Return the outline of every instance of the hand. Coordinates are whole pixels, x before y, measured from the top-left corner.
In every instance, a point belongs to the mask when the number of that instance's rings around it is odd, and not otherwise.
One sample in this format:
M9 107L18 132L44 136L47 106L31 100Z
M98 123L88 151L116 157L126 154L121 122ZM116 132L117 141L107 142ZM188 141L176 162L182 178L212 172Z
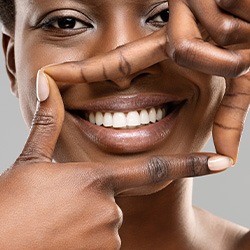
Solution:
M249 73L241 77L232 79L227 79L227 87L226 92L219 108L216 115L213 130L213 134L214 142L216 147L216 151L220 154L230 156L236 162L237 160L239 144L243 130L244 126L245 119L247 115L249 109L250 99L250 73Z
M58 70L54 67L47 68L46 72L51 73L58 80L67 81L94 82L96 81L118 79L139 71L168 58L172 58L179 65L213 75L217 75L227 77L236 77L245 74L250 68L250 51L243 49L235 49L223 48L227 45L250 43L250 26L249 22L250 4L250 0L169 0L170 19L167 26L149 36L116 49L111 52L77 63L64 65L67 72L61 71L61 66ZM202 25L217 44L212 44L205 41L204 42L196 21ZM79 74L68 75L72 70L77 70ZM71 70L66 65L71 65Z
M228 79L227 82L232 82L232 84L228 84L227 93L223 100L216 117L213 132L214 142L218 153L229 156L236 162L239 144L245 118L250 102L250 91L249 74L246 75L250 67L250 26L249 22L250 4L249 0L238 1L234 0L169 0L170 18L168 25L157 32L151 35L102 55L97 56L80 62L70 62L58 65L53 65L44 68L45 72L52 76L57 82L80 83L119 79L144 69L168 58L172 59L179 65L213 75L223 76ZM196 20L202 24L213 39L212 43L204 41ZM238 77L245 74L245 76L232 80L231 77ZM229 106L238 108L232 109ZM122 85L122 81L118 82Z
M177 156L167 156L151 157L144 159L131 160L106 166L101 163L52 163L53 151L63 124L64 114L64 106L58 89L53 79L40 72L38 82L38 95L41 102L38 103L29 137L22 153L11 168L0 177L0 211L1 215L0 244L0 249L79 249L83 247L87 249L117 249L121 246L118 230L122 222L122 212L115 202L115 196L148 194L159 191L171 180L191 176L197 176L211 173L215 170L219 170L231 166L229 159L211 154L197 154ZM45 96L47 101L42 101Z
M169 36L170 57L174 59L178 64L185 67L194 69L209 74L222 76L229 78L240 76L248 72L250 68L250 53L249 49L250 35L250 29L249 18L245 19L249 14L250 8L250 4L249 0L240 1L238 0L179 0L180 1L170 0L169 5L170 11L174 14L170 17L168 38ZM204 41L203 37L199 28L198 24L201 24L214 42ZM237 45L239 44L245 44L249 46L235 49L234 47L230 48L229 45Z
M250 42L249 31L250 33L250 18L249 14L250 8L250 0L209 0L205 1L199 0L182 0L194 14L195 18L202 24L216 43L220 46L230 45L235 44L246 43Z
M245 0L241 1L237 0L184 0L182 1L170 1L173 13L175 12L171 20L169 35L172 49L179 59L174 59L177 61L183 61L179 64L188 67L189 62L193 64L196 70L200 70L206 73L202 66L207 65L209 73L213 75L213 68L218 67L219 74L227 78L227 89L221 104L216 115L213 130L213 137L217 153L224 155L230 156L236 164L240 140L244 126L244 122L249 108L250 100L250 73L245 74L249 70L250 62L250 19L249 15L250 11L250 0ZM204 42L194 19L199 21L209 34L215 43ZM225 58L229 59L224 62L225 70L220 65ZM245 76L232 79L227 77L235 77L242 74ZM179 25L180 29L176 28L178 24L185 23L188 25ZM228 56L228 52L234 56ZM229 57L233 60L230 63Z
M190 1L187 1L195 16L207 30L214 41L220 46L227 46L227 48L231 48L233 53L235 48L239 49L242 48L244 53L248 56L248 66L250 61L249 52L250 54L250 18L249 14L250 8L250 0L223 0L201 1L188 0ZM238 149L240 140L244 126L244 122L249 108L250 100L250 72L241 77L232 79L227 79L227 87L226 92L216 116L215 119L213 131L213 135L216 151L220 154L230 156L236 162L238 153Z

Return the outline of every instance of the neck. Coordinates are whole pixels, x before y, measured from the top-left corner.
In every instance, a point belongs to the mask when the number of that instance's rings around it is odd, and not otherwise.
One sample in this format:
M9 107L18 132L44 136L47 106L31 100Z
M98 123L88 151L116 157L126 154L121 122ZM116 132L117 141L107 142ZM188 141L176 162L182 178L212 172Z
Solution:
M177 242L182 243L182 247L191 245L194 238L195 226L194 212L192 205L192 179L181 179L173 182L163 190L154 194L146 196L128 197L121 197L116 199L117 203L123 211L124 221L119 233L121 237L123 249L151 249L161 249L167 246L171 249L177 246ZM178 249L185 249L183 248L175 248Z

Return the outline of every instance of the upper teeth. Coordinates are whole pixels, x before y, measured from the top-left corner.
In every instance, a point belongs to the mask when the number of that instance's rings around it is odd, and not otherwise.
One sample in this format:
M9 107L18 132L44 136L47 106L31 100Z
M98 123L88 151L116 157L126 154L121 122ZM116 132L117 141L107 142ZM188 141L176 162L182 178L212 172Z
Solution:
M131 128L149 124L154 123L161 120L166 116L166 112L164 108L150 108L149 110L143 109L145 110L137 111L131 111L126 113L122 112L113 112L115 113L107 112L104 113L100 112L95 112L97 113L91 112L88 116L88 118L91 123L100 126L118 128Z

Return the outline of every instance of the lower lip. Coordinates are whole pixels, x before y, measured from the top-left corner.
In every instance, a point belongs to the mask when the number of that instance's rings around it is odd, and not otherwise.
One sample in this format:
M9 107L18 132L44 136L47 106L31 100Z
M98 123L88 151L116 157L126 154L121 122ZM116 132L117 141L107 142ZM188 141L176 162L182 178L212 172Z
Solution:
M141 127L133 129L119 129L107 128L100 126L95 125L85 120L79 116L72 115L76 124L87 138L103 150L110 153L121 154L141 153L152 149L166 139L170 134L176 122L178 115L180 112L181 108L179 108L160 121L153 124L148 125Z

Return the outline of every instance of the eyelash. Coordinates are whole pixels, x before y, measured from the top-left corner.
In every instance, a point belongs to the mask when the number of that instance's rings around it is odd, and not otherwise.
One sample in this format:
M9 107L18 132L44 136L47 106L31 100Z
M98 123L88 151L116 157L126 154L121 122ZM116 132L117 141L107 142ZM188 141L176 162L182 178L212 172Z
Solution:
M156 21L159 22L164 23L168 22L169 18L169 9L164 9L164 10L150 18L151 20L155 18L160 16L162 18L162 20L163 21ZM163 20L163 19L167 19L165 20Z
M147 22L157 27L163 27L169 20L169 9L165 9L161 11L151 17L147 19ZM159 17L163 20L162 21L158 20L155 20L159 18Z
M38 28L43 28L41 29L61 32L65 32L69 33L70 32L85 31L94 27L93 25L77 18L73 16L57 16L50 18L46 19L41 23L38 26ZM150 24L157 27L161 27L165 25L168 22L169 18L169 9L166 8L152 16L147 19L146 21ZM62 27L62 25L65 25L65 28ZM159 17L163 20L161 21L160 19L159 21ZM59 23L62 22L61 24Z
M43 21L39 26L38 28L41 28L45 30L58 30L67 32L71 32L83 30L86 30L90 28L93 28L93 25L90 24L72 16L56 16ZM65 28L60 27L60 23L58 22L64 22ZM73 27L67 27L67 25L70 25L68 26L73 25ZM76 29L75 26L78 26ZM70 24L70 22L74 22L72 23ZM68 21L68 24L67 23Z

